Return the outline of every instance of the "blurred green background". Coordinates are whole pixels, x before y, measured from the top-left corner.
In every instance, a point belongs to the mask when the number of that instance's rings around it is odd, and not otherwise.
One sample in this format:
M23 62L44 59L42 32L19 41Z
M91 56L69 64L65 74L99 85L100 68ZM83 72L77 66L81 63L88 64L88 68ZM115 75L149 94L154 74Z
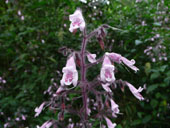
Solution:
M87 4L77 0L1 0L0 3L0 128L4 128L4 124L9 123L11 128L22 128L26 127L33 128L47 120L52 118L57 119L57 112L54 113L47 109L41 113L40 117L34 118L34 109L41 104L44 100L48 100L49 96L42 93L52 84L58 83L61 78L57 72L62 71L62 67L65 66L66 58L58 52L58 48L65 46L79 50L81 47L82 34L78 31L75 35L69 32L69 15L73 13L77 7L81 7L85 20L88 33L102 24L105 24L125 30L121 32L110 30L107 31L107 36L104 42L106 47L105 51L102 51L95 37L88 46L89 51L100 56L110 48L112 52L116 52L130 59L136 59L136 66L141 70L135 74L134 72L121 66L116 65L118 70L116 74L116 78L126 80L133 84L137 88L144 85L147 87L142 93L146 100L141 102L132 95L129 90L125 88L125 94L118 89L114 92L115 102L119 105L120 110L123 115L119 115L116 119L111 120L117 124L117 128L170 128L170 83L170 40L169 7L170 2L166 0L87 0ZM98 66L98 71L89 73L89 78L100 73ZM94 128L99 127L99 120L94 123ZM24 120L23 116L27 118Z

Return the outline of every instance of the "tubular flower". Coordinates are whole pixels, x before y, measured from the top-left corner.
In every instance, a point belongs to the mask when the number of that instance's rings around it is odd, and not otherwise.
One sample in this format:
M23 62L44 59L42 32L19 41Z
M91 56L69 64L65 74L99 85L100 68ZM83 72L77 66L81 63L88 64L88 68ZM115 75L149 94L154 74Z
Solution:
M106 117L105 118L108 128L115 128L116 124L117 123L112 123L111 120Z
M87 53L87 58L90 63L92 63L96 62L96 54Z
M115 81L114 71L115 67L112 65L110 60L108 56L105 56L103 62L100 74L100 77L103 82L107 82L111 83Z
M111 104L112 116L114 117L118 117L115 115L119 113L119 107L118 109L119 106L113 101L115 100L110 99Z
M43 102L40 106L35 108L35 111L36 113L34 117L40 116L39 115L42 111L45 104L45 102Z
M128 58L123 57L119 54L115 53L108 53L107 51L106 56L109 56L110 59L115 62L119 63L119 64L123 62L123 63L136 72L139 70L135 65L134 67L135 61L134 59L130 60L126 59Z
M48 121L47 121L40 127L38 128L50 128L52 126L52 122Z
M81 31L83 31L85 27L85 23L82 13L83 12L79 9L78 9L74 12L75 13L71 15L70 14L69 19L71 22L69 30L70 32L74 32L74 30L77 30L75 29L80 28Z
M108 83L104 84L102 84L103 89L108 92L112 92L110 88L109 89L110 84Z
M139 93L142 92L143 88L140 87L137 89L132 85L130 83L126 82L127 85L134 96L141 101L142 100L144 100L143 96Z
M60 82L62 86L65 85L71 85L73 82L74 87L75 86L77 85L78 77L78 73L76 69L75 60L74 62L74 57L73 56L71 57L67 60L66 67L65 66L62 70L63 74L62 80Z

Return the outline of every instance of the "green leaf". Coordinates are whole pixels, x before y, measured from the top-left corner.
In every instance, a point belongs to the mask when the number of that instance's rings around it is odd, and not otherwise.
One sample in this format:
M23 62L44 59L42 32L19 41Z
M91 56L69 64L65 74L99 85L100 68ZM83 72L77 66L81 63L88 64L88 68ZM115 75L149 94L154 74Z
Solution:
M155 84L150 86L147 88L147 93L154 91L158 86L159 85Z
M161 26L161 23L157 22L153 23L154 26Z
M135 40L135 44L138 45L142 44L143 42L139 40Z
M153 80L159 77L160 75L160 73L158 72L154 72L156 73L152 73L150 78L152 79L150 80Z
M152 118L151 115L148 115L144 117L143 122L144 124L149 122L151 119Z

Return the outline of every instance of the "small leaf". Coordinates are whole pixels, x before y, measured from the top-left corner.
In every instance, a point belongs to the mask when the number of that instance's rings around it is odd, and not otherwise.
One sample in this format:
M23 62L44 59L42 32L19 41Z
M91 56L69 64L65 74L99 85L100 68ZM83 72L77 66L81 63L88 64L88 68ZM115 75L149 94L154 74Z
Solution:
M143 123L146 123L150 121L152 117L150 116L152 115L147 115L149 116L145 116L143 120Z
M156 22L152 24L156 26L161 26L161 23L157 22Z
M135 44L138 45L142 44L143 42L139 40L135 40Z
M156 73L152 73L150 78L152 79L150 80L153 80L159 77L160 75L160 73L158 72L154 72Z
M159 85L155 84L150 86L147 88L147 93L154 91L158 86Z

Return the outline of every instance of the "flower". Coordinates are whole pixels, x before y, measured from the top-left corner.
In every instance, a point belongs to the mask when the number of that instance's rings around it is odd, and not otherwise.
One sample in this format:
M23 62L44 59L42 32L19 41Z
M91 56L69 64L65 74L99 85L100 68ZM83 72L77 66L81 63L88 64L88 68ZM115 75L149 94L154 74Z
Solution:
M52 126L52 122L48 121L46 121L41 127L37 126L37 128L50 128Z
M119 111L120 111L118 107L120 107L113 101L115 100L110 99L111 104L112 116L114 117L118 117L115 115L119 113Z
M110 60L108 56L105 56L103 62L100 74L101 80L104 82L111 82L111 83L115 81L114 71L115 67L112 65Z
M41 107L36 107L35 110L36 113L34 117L40 116L39 115L41 112L45 104L45 102L44 102L39 106Z
M57 89L56 93L59 94L65 89L63 88L65 87L61 86Z
M112 123L111 120L106 117L105 118L108 128L115 128L116 124L117 123Z
M134 59L130 60L126 59L128 58L123 57L119 54L115 53L110 53L106 52L105 54L107 57L108 55L110 59L115 62L120 64L120 63L124 62L123 63L136 72L139 70L135 65L134 67L135 61Z
M66 65L67 66L63 68L62 71L64 73L61 81L60 82L62 86L65 85L71 85L73 82L74 87L75 86L77 85L78 77L78 72L77 72L75 63L74 58L72 55L67 61Z
M132 85L130 83L126 82L127 85L134 96L141 101L142 100L144 100L143 96L139 93L144 89L140 87L137 89Z
M87 57L89 62L92 63L96 62L96 54L87 53Z
M83 31L85 27L85 23L84 18L83 18L81 9L77 9L74 13L75 14L70 15L69 18L69 19L71 22L69 30L70 32L74 32L74 30L77 30L75 29L80 28L81 31Z
M110 88L109 89L110 84L108 83L104 84L102 84L103 89L107 91L108 92L112 92Z

